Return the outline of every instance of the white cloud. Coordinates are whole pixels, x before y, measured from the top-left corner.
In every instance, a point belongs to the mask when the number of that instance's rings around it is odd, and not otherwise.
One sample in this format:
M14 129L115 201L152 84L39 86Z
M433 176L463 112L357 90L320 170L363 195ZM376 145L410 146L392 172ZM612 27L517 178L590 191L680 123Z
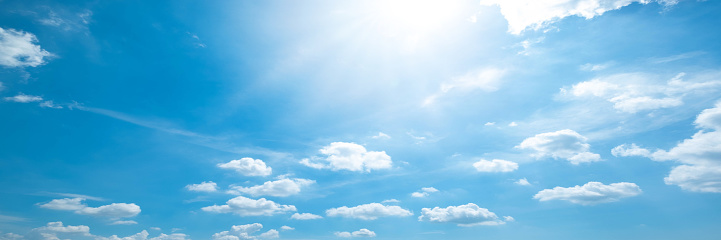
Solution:
M281 226L280 229L284 231L296 230L295 229L295 228L288 226Z
M566 17L573 16L579 16L588 19L599 16L608 11L619 9L635 2L644 4L650 2L650 0L557 0L553 1L547 0L481 0L481 5L498 5L502 13L508 22L509 32L518 35L522 32L527 29L537 30L545 28L549 25ZM667 5L675 4L675 1L671 1L661 0L660 2Z
M375 237L376 235L376 233L370 230L366 229L360 229L360 230L352 232L334 232L335 236L343 238L358 237Z
M334 235L338 237L344 238L348 238L352 237L352 234L349 232L335 232Z
M389 200L385 200L380 203L399 203L400 201L396 199L387 199Z
M580 70L587 71L600 71L605 69L611 66L614 63L608 62L610 63L598 64L594 64L588 63L580 66Z
M659 83L653 79L657 78L649 74L637 73L625 73L607 76L586 81L573 85L570 89L566 88L561 88L561 95L572 97L576 99L594 99L598 98L613 104L613 108L625 113L634 113L659 109L677 107L684 104L683 98L687 95L702 92L717 91L721 85L721 81L717 80L713 80L700 82L696 81L683 81L685 73L681 73L665 83Z
M8 233L2 234L2 232L0 232L0 240L18 240L23 239L25 238L21 235L13 233Z
M649 150L640 147L635 144L632 143L631 145L625 144L623 144L613 148L611 151L612 155L617 157L621 156L622 157L635 156L650 157L651 154Z
M379 132L378 135L374 136L371 137L374 139L391 139L391 136L388 135L382 132Z
M691 137L690 139L686 139L668 151L664 150L658 150L651 155L652 160L662 161L673 160L683 164L682 165L674 167L665 179L665 183L671 185L677 185L685 190L697 192L710 192L721 193L721 101L714 108L703 110L697 117L695 122L696 126L702 129Z
M398 206L388 206L378 203L371 203L369 204L365 204L354 207L350 207L345 206L337 208L333 208L326 210L326 215L330 217L336 217L355 218L365 220L374 220L380 217L402 217L411 216L414 214L408 210L402 208Z
M440 191L435 188L431 187L425 187L421 189L421 191L412 193L411 196L414 197L420 198L429 196L430 193L432 193Z
M425 99L423 105L426 106L434 103L438 98L450 93L453 91L466 92L478 90L489 92L493 92L498 90L506 73L506 70L497 68L486 68L468 72L464 75L453 78L451 80L443 82L440 87L439 92L430 96Z
M521 178L523 179L518 179L515 183L515 184L523 186L530 186L531 184L529 182L526 178Z
M42 227L36 228L36 230L43 231L62 233L78 233L80 234L89 236L90 229L89 227L84 225L73 226L67 225L69 226L64 226L63 222L57 221L59 222L51 222L47 223L47 225Z
M83 239L91 238L97 240L184 240L188 239L186 234L174 233L169 235L160 233L157 237L149 238L148 239L149 233L145 230L127 237L119 237L115 235L108 237L99 236L91 234L89 226L81 225L73 226L69 225L65 225L61 222L50 222L45 226L32 229L30 233L30 239L58 240L63 239L76 239L79 237Z
M318 151L327 157L324 158L314 157L310 159L303 159L300 163L309 167L320 169L330 169L334 171L343 170L356 171L363 172L361 171L369 172L372 170L387 169L392 167L391 157L386 154L385 151L367 151L365 147L354 143L340 142L334 142Z
M514 171L518 169L518 164L514 162L510 161L502 160L498 159L494 159L490 161L482 159L480 161L473 163L473 167L475 167L477 171L482 172L510 172Z
M242 158L237 160L233 160L227 163L219 164L217 166L223 169L229 169L234 170L239 173L245 176L267 176L272 174L272 168L267 166L262 160L249 158L245 157L247 158Z
M300 220L307 220L322 219L323 217L321 216L309 213L294 213L291 217L291 219Z
M487 126L494 126L495 124L495 122L488 122L483 125Z
M515 122L512 122L508 124L508 126L513 127L515 127L519 125Z
M261 185L254 186L250 187L233 186L231 191L228 192L232 193L244 193L249 194L253 196L266 196L285 197L297 194L301 192L301 188L315 183L315 181L306 179L295 178L293 179L282 179L274 181L268 181Z
M39 105L40 107L47 108L62 109L63 107L56 104L51 100L49 100L47 101L41 102Z
M0 65L7 67L36 67L45 63L45 60L53 55L34 43L37 42L36 36L31 33L11 29L7 29L0 28Z
M505 224L505 222L499 219L497 215L485 208L481 208L473 203L468 203L468 204L456 206L450 206L445 208L435 207L433 209L427 208L422 208L422 213L417 220L439 223L454 223L465 227L483 225L498 225Z
M212 237L213 240L246 240L267 239L271 239L280 238L279 233L276 229L271 229L264 233L257 235L257 236L252 234L260 231L263 227L263 225L259 223L251 223L253 224L239 225L235 225L230 228L232 229L228 231L224 231L217 233L215 233Z
M533 198L540 201L559 200L568 201L575 204L588 205L593 205L601 203L605 203L619 201L620 199L635 196L641 194L642 190L636 184L627 182L615 183L608 185L598 182L590 182L585 185L565 188L563 187L556 187L552 189L545 189L537 193Z
M190 191L205 192L216 192L218 189L216 182L209 181L207 182L203 182L199 184L191 184L186 186L185 188Z
M114 203L98 207L89 207L84 203L85 199L83 198L67 198L63 199L54 199L47 203L39 204L40 207L49 209L58 210L73 211L77 214L111 218L112 219L133 217L139 214L141 210L139 206L133 203Z
M560 158L565 159L575 165L586 162L590 162L601 161L600 155L588 151L591 146L586 142L587 138L570 129L560 130L561 131L542 133L528 138L515 148L526 149L530 149L536 151L536 153L532 155L538 158L545 157L552 157L556 159Z
M109 224L111 225L134 225L139 224L135 221L129 220L125 221L117 220L119 221L115 221L111 223Z
M421 190L424 192L433 193L433 192L437 192L440 190L435 189L437 188L431 187L423 187Z
M264 197L257 200L252 199L241 196L228 200L226 205L215 205L201 208L203 211L221 213L233 213L240 216L269 216L286 213L287 212L292 212L296 211L296 207L292 205L282 205L266 199Z
M22 103L38 102L43 100L43 98L39 96L28 95L22 94L24 93L19 93L18 95L11 97L5 97L4 100L6 101Z

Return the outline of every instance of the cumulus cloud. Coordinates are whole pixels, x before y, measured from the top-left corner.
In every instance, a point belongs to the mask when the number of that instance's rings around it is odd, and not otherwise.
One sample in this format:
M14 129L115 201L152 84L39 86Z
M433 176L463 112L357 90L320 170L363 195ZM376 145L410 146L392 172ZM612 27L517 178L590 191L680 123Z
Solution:
M38 41L34 34L18 30L0 28L0 65L7 67L36 67L45 63L48 57L54 56L34 43Z
M83 203L84 198L67 198L63 199L55 199L43 204L39 204L40 207L49 209L58 210L73 211L77 214L111 218L111 219L126 218L133 217L139 214L141 210L139 206L133 203L114 203L98 207L90 207Z
M375 232L372 231L367 229L360 229L360 230L352 232L335 232L334 234L338 237L346 238L355 237L374 237L376 236Z
M529 182L526 178L521 178L523 179L518 179L515 183L515 184L523 186L530 186L531 184Z
M320 169L330 169L334 171L343 170L363 172L369 172L372 170L387 169L392 167L391 157L386 154L385 151L367 151L365 147L354 143L340 142L334 142L318 151L327 157L323 158L317 157L303 159L300 163L309 167Z
M191 184L186 186L185 188L190 191L203 192L216 192L218 189L216 182L209 181L207 182L203 182L199 184Z
M497 68L486 68L472 71L460 76L451 79L442 83L438 92L426 98L423 104L424 106L432 104L439 98L452 92L466 92L478 90L489 92L493 92L498 90L506 73L506 70Z
M429 196L430 193L432 193L440 191L435 188L431 187L425 187L420 190L422 191L414 192L410 196L420 198Z
M494 159L490 161L482 159L480 161L473 163L473 167L479 172L510 172L514 171L518 169L518 164L514 162L510 161L502 160L498 159Z
M286 213L287 212L296 212L296 207L292 205L282 205L266 199L262 198L256 200L248 198L242 196L238 196L227 201L225 205L215 205L202 208L202 211L220 213L233 213L240 216L269 216Z
M387 199L389 200L385 200L380 203L399 203L400 201L396 199Z
M128 220L123 221L119 220L117 221L113 221L115 222L110 223L110 225L132 225L139 224L136 221Z
M374 136L371 137L374 139L391 139L391 136L382 132L379 132L378 135Z
M22 103L39 102L43 100L43 98L39 96L28 95L22 94L24 93L19 93L18 95L11 97L5 97L4 99L5 101Z
M72 239L89 239L87 238L98 240L187 240L187 235L181 233L165 234L160 233L157 237L149 238L149 233L145 230L127 237L118 237L116 234L109 237L100 236L91 234L89 226L81 225L74 226L70 225L65 225L61 222L50 222L45 226L32 229L29 234L29 239L42 239L49 240ZM24 239L23 237L18 235L18 238L9 238L12 239Z
M249 194L253 196L266 196L285 197L297 194L301 192L301 188L315 183L315 181L306 179L295 178L293 179L281 179L274 181L268 181L261 185L249 187L232 186L234 187L228 192L236 194L242 193Z
M639 156L645 157L649 157L651 154L649 150L640 147L635 144L631 143L633 144L623 144L613 148L611 151L612 155L618 157Z
M590 182L582 186L577 186L565 188L563 187L556 187L552 189L545 189L537 193L533 198L540 201L559 200L568 201L575 204L588 205L593 205L601 203L605 203L618 201L623 198L632 197L642 193L640 187L633 183L624 182L618 183L613 183L609 185L605 185L599 182Z
M702 129L688 139L684 140L668 151L664 150L658 150L651 155L651 159L659 161L675 161L683 164L673 168L667 177L664 179L666 184L673 185L677 185L685 190L696 192L708 192L721 193L721 101L713 108L703 110L697 117L695 122L696 126Z
M234 170L239 173L245 176L267 176L272 174L272 168L267 166L262 160L249 158L245 157L237 160L233 160L227 163L217 164L218 168Z
M504 220L500 220L498 216L494 213L485 208L481 208L473 203L468 203L468 204L456 206L449 206L445 208L436 207L432 208L422 208L422 214L418 218L419 221L425 221L437 223L454 223L460 226L468 227L482 225L498 225L505 224Z
M685 73L681 73L665 83L659 83L654 75L639 73L622 73L598 78L578 83L569 88L561 88L561 95L579 99L601 99L613 104L613 108L619 111L629 113L634 113L659 109L677 107L684 104L683 97L689 94L702 92L715 91L721 87L721 81L717 80L701 81L683 81Z
M274 229L270 229L268 232L262 233L258 235L253 235L263 229L263 225L259 223L251 223L253 224L237 225L233 225L229 231L224 231L217 233L215 233L212 237L213 240L245 240L268 239L275 239L280 237L278 231Z
M326 215L330 217L336 217L355 218L365 220L374 220L380 217L402 217L411 216L414 214L408 210L402 208L398 206L389 206L378 203L371 203L369 204L365 204L354 207L350 207L345 206L337 208L333 208L326 210Z
M294 213L291 217L291 219L300 220L309 220L320 219L324 218L322 216L309 213Z
M588 151L591 146L586 142L587 138L570 129L560 130L561 131L542 133L528 138L515 148L533 150L537 153L531 155L538 158L547 157L551 157L555 159L561 158L567 160L571 163L576 165L581 163L590 162L601 161L600 155Z
M536 30L542 29L557 21L570 16L577 16L589 19L599 16L608 11L619 9L634 3L646 4L652 0L562 0L558 1L538 0L481 0L481 5L498 5L502 13L508 22L508 31L513 34L519 35L525 30L529 29ZM675 1L659 0L658 2L668 5L675 4Z

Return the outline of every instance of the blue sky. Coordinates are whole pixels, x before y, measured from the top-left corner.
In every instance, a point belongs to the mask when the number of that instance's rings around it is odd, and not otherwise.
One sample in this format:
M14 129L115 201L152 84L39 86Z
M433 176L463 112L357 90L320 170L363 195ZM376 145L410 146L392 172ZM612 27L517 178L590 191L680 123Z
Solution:
M0 239L56 239L135 240L194 239L231 240L254 239L716 239L721 233L721 51L721 3L714 1L670 0L454 1L150 1L128 0L88 1L0 0L0 157Z

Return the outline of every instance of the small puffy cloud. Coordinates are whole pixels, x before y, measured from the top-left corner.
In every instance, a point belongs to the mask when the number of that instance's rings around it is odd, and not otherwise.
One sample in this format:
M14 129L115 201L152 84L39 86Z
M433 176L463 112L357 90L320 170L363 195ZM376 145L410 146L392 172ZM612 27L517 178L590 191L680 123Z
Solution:
M11 29L6 29L0 28L0 65L7 67L36 67L45 63L48 57L54 56L34 43L38 41L34 34L22 31Z
M371 137L374 139L391 139L391 136L388 135L382 132L379 132L378 135L374 136Z
M473 163L473 167L479 172L510 172L514 171L518 169L518 164L514 162L510 161L502 160L498 159L494 159L490 161L482 159L480 161Z
M587 138L570 129L560 130L561 131L542 133L528 138L515 148L533 150L537 153L531 155L538 158L547 157L551 157L555 159L561 158L567 160L573 164L578 164L586 162L590 162L601 161L600 155L588 151L591 146L586 142Z
M294 213L291 217L291 219L300 220L309 220L320 219L324 218L322 216L309 213Z
M89 207L84 203L85 199L83 198L67 198L63 199L54 199L47 203L39 204L40 207L49 209L58 210L73 211L77 214L111 218L112 219L133 217L139 214L141 210L139 206L133 203L114 203L98 207Z
M62 233L79 233L83 235L89 236L90 229L89 227L84 225L73 226L67 225L69 226L65 226L62 222L58 221L59 222L51 222L47 223L47 225L42 227L36 228L36 230L43 231Z
M507 125L510 127L515 127L519 125L515 122L512 122Z
M529 182L526 178L521 178L523 179L518 179L515 183L515 184L523 186L530 186L531 184Z
M109 224L111 225L134 225L139 224L135 221L129 220L125 221L117 220L119 221L115 221L111 223Z
M494 126L495 124L495 122L488 122L483 125L485 126Z
M408 210L402 208L398 206L389 206L378 203L371 203L369 204L365 204L354 207L350 207L345 206L337 208L333 208L326 210L326 215L330 217L336 217L355 218L365 220L374 220L380 217L402 217L411 216L414 214Z
M234 170L239 173L245 176L267 176L272 174L272 168L267 166L262 160L249 158L245 157L237 160L233 160L227 163L217 164L218 168Z
M288 226L281 226L280 229L284 231L296 230L295 229L295 228Z
M708 192L721 193L721 101L714 108L706 109L699 114L695 122L696 126L703 129L687 139L684 140L668 151L664 150L658 150L651 155L651 159L658 161L675 161L683 164L673 168L669 174L664 180L666 184L673 185L677 185L685 190L696 192Z
M215 240L246 240L269 239L275 239L280 237L278 230L272 229L264 233L257 235L253 235L263 229L263 225L259 223L251 223L253 224L239 225L233 225L229 231L224 231L217 233L213 234L212 239Z
M39 102L43 100L43 98L39 96L28 95L22 94L24 93L19 93L18 95L11 97L5 97L4 99L5 101L22 103Z
M649 157L651 154L649 150L647 149L641 148L635 144L632 143L631 145L625 144L623 144L613 148L611 151L612 155L618 157L640 156L645 157Z
M486 68L472 71L460 76L451 79L442 83L438 92L426 98L423 104L425 106L432 104L439 98L453 92L468 92L478 90L489 92L493 92L498 90L506 73L506 70L497 68Z
M545 189L537 193L533 198L540 201L559 200L568 201L575 204L588 205L593 205L601 203L605 203L618 201L623 198L632 197L642 193L640 187L633 183L624 182L618 183L613 183L609 185L605 185L599 182L590 182L582 186L577 186L565 188L563 187L556 187L552 189Z
M217 183L210 181L207 182L203 182L199 184L191 184L186 186L185 188L190 191L203 192L216 192L218 189Z
M250 187L245 187L233 186L229 192L234 193L242 193L249 194L253 196L266 196L285 197L297 194L301 192L301 188L315 183L315 181L306 179L295 178L293 179L281 179L274 181L268 181L261 185L254 186Z
M454 223L465 227L483 225L498 225L505 224L504 220L500 220L496 214L485 208L481 208L472 202L467 204L458 206L451 206L444 208L436 207L432 208L422 208L422 213L417 220L421 221L425 221L437 223Z
M352 232L335 232L334 234L338 237L344 238L357 237L374 237L376 236L375 232L372 231L367 229L360 229L360 230Z
M232 199L228 200L226 205L215 205L202 208L202 211L220 213L232 213L241 216L269 216L286 213L287 212L296 212L296 207L292 205L282 205L266 199L264 197L256 200L240 196Z
M300 163L309 167L320 169L330 169L334 171L343 170L363 172L369 172L372 170L387 169L392 167L391 157L386 154L385 151L367 151L365 147L354 143L340 142L334 142L318 151L327 157L323 158L317 157L303 159Z
M432 193L440 191L435 188L431 187L425 187L420 189L422 191L414 192L410 196L420 198L429 196L430 193Z
M396 199L387 199L389 200L385 200L380 203L399 203L400 201Z
M619 9L636 2L644 4L650 2L649 0L573 0L551 1L525 0L481 0L481 5L496 5L500 7L500 11L508 22L508 32L512 34L519 35L525 30L529 29L536 30L543 29L555 22L570 16L577 16L589 19L599 16L608 11ZM666 5L673 5L677 1L660 0L656 1Z

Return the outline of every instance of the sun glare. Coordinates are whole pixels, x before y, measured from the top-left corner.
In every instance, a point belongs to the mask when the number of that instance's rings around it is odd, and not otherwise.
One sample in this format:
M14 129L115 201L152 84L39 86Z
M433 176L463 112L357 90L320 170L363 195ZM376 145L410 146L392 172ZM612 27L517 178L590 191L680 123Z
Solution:
M382 27L392 31L408 32L414 34L426 34L431 33L448 26L451 21L455 19L463 19L462 13L462 9L458 1L420 0L390 0L388 1L378 1L373 10L377 15L377 19Z

